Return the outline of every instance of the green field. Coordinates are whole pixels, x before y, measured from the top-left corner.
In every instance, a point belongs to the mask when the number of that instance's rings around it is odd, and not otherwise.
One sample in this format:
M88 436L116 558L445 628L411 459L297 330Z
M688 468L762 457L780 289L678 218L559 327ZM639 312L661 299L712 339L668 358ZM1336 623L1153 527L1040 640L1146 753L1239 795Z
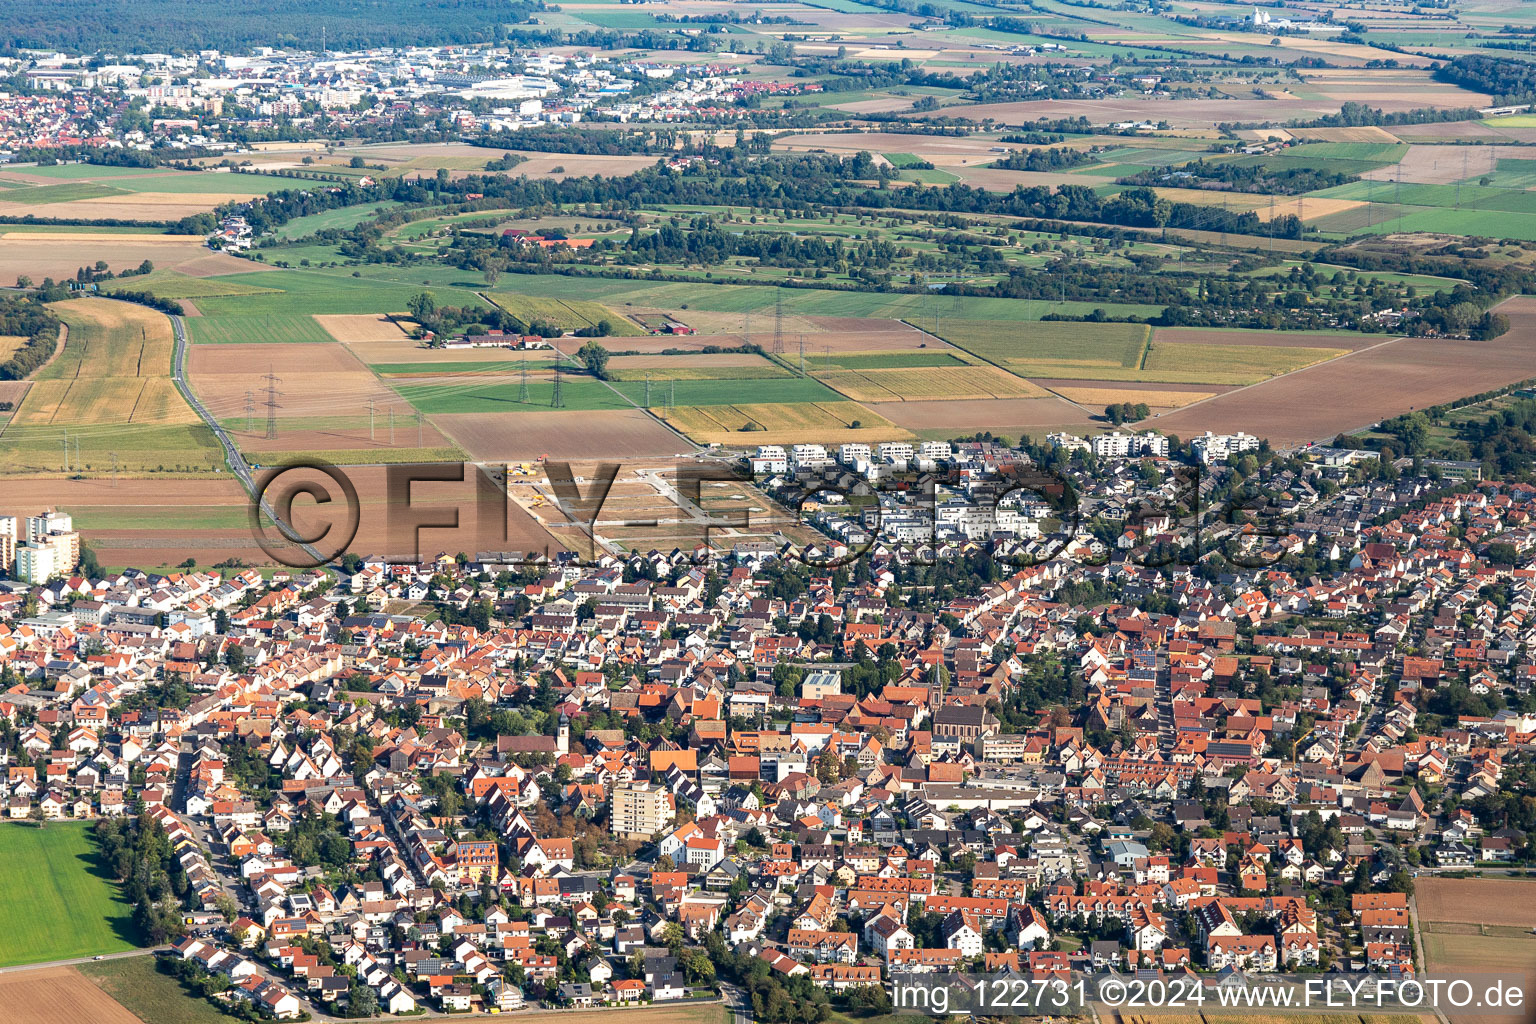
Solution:
M1495 184L1510 188L1524 188L1536 186L1536 159L1500 158L1497 162L1493 179Z
M1407 145L1387 143L1308 143L1286 148L1275 153L1239 157L1227 162L1240 166L1260 165L1276 171L1305 168L1355 175L1399 163L1408 151Z
M1022 376L1100 378L1104 371L1132 371L1133 375L1109 377L1105 379L1135 379L1148 345L1151 330L1145 324L1045 322L1026 325L947 318L940 323L939 336L959 347Z
M1371 215L1367 215L1364 207L1330 215L1312 223L1318 230L1350 234L1420 232L1529 241L1536 240L1536 213L1520 213L1491 209L1456 209L1370 204Z
M220 172L179 172L121 179L114 182L116 187L131 193L194 194L242 193L263 193L303 187L291 179L283 179L269 175Z
M1358 181L1309 194L1315 196L1356 200L1368 200L1405 206L1456 209L1496 210L1517 213L1536 214L1536 193L1518 188L1483 186L1472 184L1433 184Z
M78 163L70 163L42 166L21 166L10 168L18 173L30 176L53 178L67 180L141 176L170 172L163 168L133 167Z
M963 360L948 352L936 351L908 351L891 352L807 357L805 363L818 369L846 369L851 370L938 367L966 365Z
M100 283L100 290L104 292L133 291L147 291L164 298L177 299L184 298L197 299L212 296L226 296L268 294L277 294L274 289L234 281L227 277L198 278L166 270L156 270L147 275L126 277ZM239 275L249 279L253 275Z
M78 969L127 1010L145 1021L151 1021L155 1024L228 1024L232 1019L207 1000L188 993L175 978L158 970L155 956L142 956L81 965Z
M526 324L542 320L566 330L576 330L595 326L602 320L608 321L612 335L620 336L637 336L647 333L621 314L598 302L574 299L529 296L521 293L491 292L487 296L500 307Z
M197 299L198 308L207 316L232 315L356 314L405 311L412 297L423 292L431 293L439 305L484 308L488 305L476 295L477 284L467 272L456 272L453 285L424 285L403 280L397 282L310 270L288 269L225 276L214 280L243 285L262 290L259 294L225 295ZM425 273L415 269L405 272L420 279Z
M13 823L0 824L0 884L8 895L0 904L0 966L73 958L136 948L140 938L132 923L132 909L119 895L116 884L107 878L87 822L54 822L41 829Z
M167 234L164 228L148 225L137 226L131 225L120 225L110 226L91 223L85 224L5 223L0 225L0 235L19 234L86 234L93 235L104 234L134 236L154 236Z
M125 194L126 190L89 181L74 181L53 185L44 185L21 187L7 190L4 194L4 201L9 203L46 204L121 195Z
M685 359L678 359L675 366L623 369L610 366L609 373L613 381L642 382L649 378L654 383L677 381L715 381L784 379L798 375L780 364L764 361L761 365L689 367Z
M264 314L257 316L206 316L189 318L186 322L193 342L200 344L295 343L332 343L336 340L329 334L310 316L290 316Z
M404 205L396 200L338 208L294 219L277 228L275 233L278 238L289 240L308 236L322 230L348 230L377 216L382 212Z
M125 473L209 473L223 470L223 453L212 431L202 424L141 425L127 424L95 424L78 429L69 429L70 470L105 476L115 467ZM54 473L63 468L62 428L58 426L21 426L8 425L0 436L0 473Z
M513 359L493 361L456 361L371 364L369 368L382 377L403 377L446 374L506 374L519 373L524 365L524 361ZM529 358L526 363L527 369L532 372L552 370L556 364L552 358Z
M744 403L771 404L842 401L840 394L813 380L795 377L780 378L679 381L652 385L650 407L731 405ZM541 411L552 410L553 382L552 378L529 379L530 402L519 403L520 382L513 377L482 385L402 385L395 389L416 408L429 415L440 413ZM588 377L566 376L562 378L562 396L565 409L584 410L630 409L645 404L646 388L643 380L619 382L609 385Z

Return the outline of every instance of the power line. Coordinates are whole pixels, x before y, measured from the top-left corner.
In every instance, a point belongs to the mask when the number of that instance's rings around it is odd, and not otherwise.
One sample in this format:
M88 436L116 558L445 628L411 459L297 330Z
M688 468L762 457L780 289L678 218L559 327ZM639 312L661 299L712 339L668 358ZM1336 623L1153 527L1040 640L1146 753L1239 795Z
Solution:
M555 367L555 371L553 381L553 393L551 407L557 409L564 408L563 389L563 381L560 364L557 360Z
M783 355L784 351L783 328L784 311L783 306L783 291L780 287L775 294L774 321L774 330L772 351L774 355Z
M522 404L528 404L530 400L528 383L527 362L526 358L520 359L520 381L518 402Z
M281 393L276 389L281 380L270 372L261 379L267 381L267 410L268 414L266 435L267 439L277 439L277 398Z

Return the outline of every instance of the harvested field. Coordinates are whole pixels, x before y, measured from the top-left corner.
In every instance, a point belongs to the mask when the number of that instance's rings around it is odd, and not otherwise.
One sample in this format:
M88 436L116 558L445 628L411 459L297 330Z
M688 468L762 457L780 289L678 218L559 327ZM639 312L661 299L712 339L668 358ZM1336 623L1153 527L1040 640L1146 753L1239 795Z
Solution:
M71 437L68 460L74 467L108 466L115 451L125 469L147 459L152 466L188 465L185 458L168 457L173 451L192 460L192 465L207 465L211 455L202 439L193 434L199 421L169 380L172 340L169 318L144 306L98 299L61 303L55 309L68 326L67 341L60 355L40 370L0 437L0 469L9 472L63 469L66 453L62 445L64 427Z
M1414 902L1423 934L1424 956L1430 972L1448 975L1470 971L1507 971L1523 973L1527 987L1536 980L1536 938L1529 931L1536 922L1536 880L1500 878L1464 879L1425 877L1416 882ZM1489 1017L1453 1013L1449 1015L1454 1024L1475 1021L1490 1021ZM1524 1014L1491 1018L1492 1024L1513 1024L1524 1019Z
M1536 880L1492 878L1470 879L1427 877L1416 885L1415 896L1420 922L1468 922L1480 924L1517 926L1528 929L1536 926Z
M1279 446L1331 438L1341 432L1355 431L1390 416L1536 377L1536 298L1520 295L1497 307L1511 320L1511 330L1496 340L1479 342L1442 339L1398 339L1278 378L1231 392L1194 407L1147 421L1159 430L1186 437L1208 429L1220 432L1246 430Z
M331 315L320 314L312 317L326 331L339 342L350 343L398 342L406 338L405 330L394 320L384 315L360 314L349 314Z
M363 365L348 347L336 342L288 344L238 344L193 346L188 357L188 380L211 414L231 430L242 450L257 452L288 451L372 451L367 460L396 461L390 452L401 448L452 449L451 443L427 421L419 426L416 412ZM263 400L269 372L279 378L278 438L266 439ZM254 409L258 414L248 420L247 413Z
M546 177L558 180L567 178L600 175L607 177L625 176L655 164L658 157L639 155L598 155L533 153L522 153L529 159L513 168L512 176ZM499 153L494 154L479 148L473 155L487 160L494 159Z
M1393 134L1380 127L1368 126L1359 127L1305 128L1292 129L1290 133L1297 138L1309 141L1336 142L1378 142L1392 144L1401 141Z
M1320 347L1331 349L1355 349L1369 347L1382 341L1382 336L1354 333L1304 333L1280 331L1238 330L1215 328L1157 328L1153 335L1153 344L1199 344L1227 346Z
M1088 422L1083 410L1056 396L1035 399L886 403L871 404L869 408L898 426L913 431L950 431L962 433L978 430L1015 431L1025 430L1037 434L1058 427L1084 428Z
M556 459L590 458L594 453L613 458L673 455L691 446L641 410L623 411L562 411L479 414L444 414L433 417L431 421L477 461L533 461L543 454Z
M856 401L865 402L915 401L960 401L978 399L1040 398L1047 396L1045 391L1020 377L993 366L961 366L894 369L839 370L816 373L815 378Z
M157 267L169 267L209 255L200 238L177 235L89 235L65 234L49 235L8 231L0 235L0 283L10 286L21 275L39 282L45 277L73 279L80 266L92 266L99 260L105 260L112 271L135 270L147 259ZM136 278L128 278L120 287L131 288Z
M412 539L410 530L391 529L384 467L349 468L348 473L357 489L361 506L358 534L349 549L357 553L377 552L388 557L427 557L442 551L533 551L554 553L562 547L537 520L514 502L508 501L505 538L494 523L481 524L476 515L467 512L459 516L460 526L455 529L423 528L418 542ZM465 483L417 484L412 488L412 513L431 517L434 508L462 510L473 500L474 486L467 471ZM318 532L315 522L300 511L295 511L300 531ZM555 510L548 510L553 522L565 521Z
M7 381L0 381L0 403L9 403L12 407L12 411L21 403L29 387L29 381ZM8 417L12 412L0 412L0 419Z
M725 334L740 335L750 326L748 318L742 313L693 309L672 311L659 310L655 312L665 319L683 323L697 331L699 335L712 335ZM802 334L816 333L822 330L808 317L792 314L786 311L783 321L783 330L787 336L792 337ZM768 332L771 338L772 324L771 313L757 312L754 335ZM691 336L656 336L661 340L688 341ZM625 312L644 316L648 312L626 307Z
M778 444L804 442L838 443L856 441L872 442L909 439L912 435L869 409L851 402L801 402L778 404L748 404L709 406L677 406L660 414L669 424L699 442L738 445Z
M1332 348L1194 344L1152 344L1145 358L1141 376L1150 380L1243 385L1345 355L1348 350Z
M1412 145L1400 163L1393 166L1365 172L1362 177L1373 180L1444 184L1493 174L1496 168L1497 147L1468 146L1448 147L1441 146Z
M8 360L30 339L24 336L0 335L0 362Z
M207 278L229 275L278 270L279 268L252 260L243 259L230 253L221 252L217 253L207 253L197 258L176 265L175 270L190 277L199 278Z
M115 1001L100 988L70 966L0 975L0 1005L5 1006L5 1016L9 1024L56 1024L64 1020L107 1024L144 1024L141 1020Z
M219 205L232 201L248 199L267 194L261 191L249 190L236 193L166 193L140 192L100 195L101 187L83 183L83 187L97 189L91 196L47 203L46 215L51 218L93 220L172 221L188 215L211 211ZM40 212L33 202L0 199L0 215L22 217Z
M1154 190L1159 196L1178 203L1215 207L1238 213L1253 212L1262 223L1273 218L1294 215L1308 221L1340 213L1363 206L1365 201L1310 196L1292 197L1272 197L1196 189L1167 188L1159 187Z
M1122 403L1145 404L1152 408L1179 408L1214 396L1215 392L1205 391L1127 389L1099 387L1052 386L1050 390L1075 403L1091 410L1097 410L1110 405Z

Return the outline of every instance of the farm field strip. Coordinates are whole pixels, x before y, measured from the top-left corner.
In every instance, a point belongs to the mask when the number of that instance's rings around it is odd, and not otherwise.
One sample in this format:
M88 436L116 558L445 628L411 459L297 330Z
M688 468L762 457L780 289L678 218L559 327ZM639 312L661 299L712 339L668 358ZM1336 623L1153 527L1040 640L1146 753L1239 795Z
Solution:
M825 371L816 374L815 378L857 401L933 401L999 398L1036 398L1046 396L1044 390L1024 379L994 366L940 367Z
M657 411L660 418L695 441L743 444L792 443L799 441L874 441L907 439L913 435L859 404L843 401L763 405L752 403L703 407L679 406Z

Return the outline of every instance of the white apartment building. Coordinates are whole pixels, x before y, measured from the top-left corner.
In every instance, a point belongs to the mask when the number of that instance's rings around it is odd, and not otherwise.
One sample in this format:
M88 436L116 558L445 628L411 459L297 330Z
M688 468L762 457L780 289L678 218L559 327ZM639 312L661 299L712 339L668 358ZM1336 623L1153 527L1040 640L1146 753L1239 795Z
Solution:
M844 466L856 466L869 463L872 457L871 446L865 443L852 442L840 445L838 451L838 459Z
M779 474L788 472L788 457L783 447L775 445L759 446L756 453L750 460L751 469L755 473L762 473Z
M1201 436L1191 439L1191 448L1202 463L1208 465L1214 462L1224 462L1233 456L1246 452L1257 450L1260 442L1255 436L1240 432L1233 434L1215 434L1208 431Z
M1093 450L1092 446L1083 438L1063 432L1047 433L1046 440L1052 447L1064 450L1069 454L1075 451L1089 452Z
M23 542L15 548L15 576L28 584L44 584L73 566L66 564L59 546L50 541L42 543Z
M823 444L796 444L791 450L792 461L797 469L826 467L834 463Z
M918 453L922 459L945 460L952 458L953 452L951 443L943 441L926 441L921 444Z
M1125 434L1116 431L1094 437L1090 448L1098 458L1124 458L1146 456L1167 456L1169 448L1167 438L1149 430L1141 435Z
M633 782L615 784L610 801L610 828L614 835L631 838L651 838L657 833L668 827L673 816L669 794L665 788L648 782Z
M878 447L878 454L881 461L891 463L908 463L915 457L916 449L911 443L903 442L883 442Z
M18 519L14 516L0 516L0 573L8 573L14 564L18 525Z

